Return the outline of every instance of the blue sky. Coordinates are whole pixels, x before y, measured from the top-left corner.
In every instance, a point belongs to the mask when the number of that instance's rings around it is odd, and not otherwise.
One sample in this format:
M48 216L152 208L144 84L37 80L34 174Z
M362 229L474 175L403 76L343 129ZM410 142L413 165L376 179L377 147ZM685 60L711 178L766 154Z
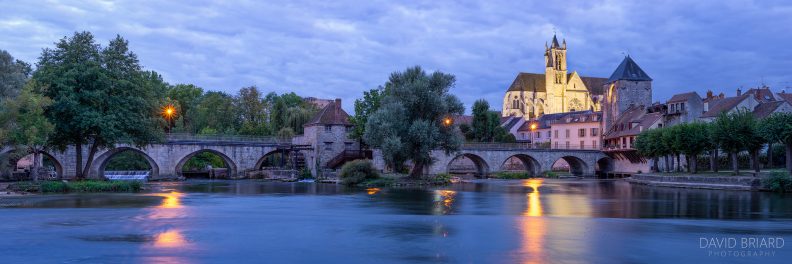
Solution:
M457 75L457 86L451 90L469 107L477 98L485 98L497 109L501 108L503 94L518 72L543 72L543 49L555 31L568 42L569 68L585 76L609 77L627 51L654 80L654 100L664 100L677 93L693 90L703 95L709 88L732 96L737 88L758 86L762 81L778 92L792 84L792 4L776 1L420 1L155 1L0 1L0 48L25 61L35 62L43 47L53 47L53 42L76 31L92 31L103 45L117 33L126 38L146 69L158 71L170 83L192 83L207 89L235 93L241 87L255 85L265 91L285 92L294 91L301 95L345 99L344 108L351 110L353 100L367 90L383 84L391 72L416 65Z

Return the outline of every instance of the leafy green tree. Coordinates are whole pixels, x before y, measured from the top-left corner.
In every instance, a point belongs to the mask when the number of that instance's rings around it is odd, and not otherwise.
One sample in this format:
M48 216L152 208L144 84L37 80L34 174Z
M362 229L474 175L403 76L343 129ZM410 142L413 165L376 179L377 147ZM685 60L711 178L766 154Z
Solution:
M351 118L351 122L354 126L350 136L351 138L360 140L361 147L365 145L363 141L366 124L370 116L380 108L381 102L384 96L383 87L378 87L380 88L364 91L363 98L356 99L354 104L355 110L355 115Z
M756 142L758 135L756 132L756 122L752 113L748 111L741 111L730 113L723 113L714 120L712 127L711 136L720 148L730 155L732 163L732 168L735 175L739 173L738 154L744 150L749 150Z
M433 162L431 154L433 150L440 149L449 154L458 150L462 142L461 134L456 125L445 126L442 119L455 114L461 114L465 111L462 103L454 96L449 93L450 88L454 86L455 80L454 75L438 72L428 74L417 66L401 72L392 73L389 80L385 85L385 94L380 108L368 120L364 137L371 146L381 148L385 159L391 167L397 170L402 167L405 160L411 160L413 165L410 178L417 178L421 176L425 167Z
M247 87L241 89L235 99L237 109L239 113L241 124L239 131L239 134L246 135L266 135L270 133L266 124L266 106L261 94L257 87L253 86Z
M31 177L34 181L38 181L38 174L42 165L39 162L44 151L47 143L54 130L54 125L48 120L44 114L44 109L51 105L52 100L36 92L35 83L31 81L24 87L19 95L13 99L5 100L0 104L0 130L5 132L0 134L0 146L9 145L17 149L21 149L25 154L33 154L33 166L31 170Z
M786 148L786 167L792 174L792 114L788 113L775 113L761 121L758 127L758 131L768 144L768 167L773 168L772 158L773 159L772 151L774 143L778 143L785 144Z
M689 123L677 125L679 128L676 132L681 134L678 144L679 151L686 156L689 166L687 171L694 173L694 174L698 172L697 165L697 157L705 151L714 147L710 144L709 137L709 125L705 123Z
M152 108L151 99L144 96L152 94L145 82L136 55L128 50L128 42L119 36L113 39L105 49L95 43L93 35L88 32L78 32L71 37L61 39L54 49L45 49L42 53L33 77L42 87L48 87L43 93L55 101L45 112L50 121L54 123L56 128L50 142L61 150L72 144L76 147L76 157L77 177L82 179L86 175L92 164L94 156L100 149L113 147L117 143L131 143L140 147L159 140L162 135L157 124L158 116L151 116L157 110ZM84 167L82 163L83 144L90 146Z
M169 88L166 95L177 102L174 106L177 106L176 111L181 118L182 127L191 132L195 132L199 129L193 130L191 127L195 109L204 93L203 89L192 84L178 84Z
M32 71L29 64L20 60L15 60L6 50L0 50L0 102L5 98L15 97L24 86Z
M638 152L641 155L652 159L654 164L653 171L659 171L658 162L657 160L660 155L658 151L659 137L662 132L657 129L653 129L649 130L645 130L638 135L634 144L634 147Z
M471 125L472 130L476 140L482 142L491 141L493 129L492 124L492 118L490 114L489 104L485 99L480 99L475 101L472 108L472 113L473 115Z
M195 109L194 121L194 128L200 132L205 133L210 130L225 134L236 134L240 123L239 116L234 105L234 98L224 92L210 91L205 94L200 100Z

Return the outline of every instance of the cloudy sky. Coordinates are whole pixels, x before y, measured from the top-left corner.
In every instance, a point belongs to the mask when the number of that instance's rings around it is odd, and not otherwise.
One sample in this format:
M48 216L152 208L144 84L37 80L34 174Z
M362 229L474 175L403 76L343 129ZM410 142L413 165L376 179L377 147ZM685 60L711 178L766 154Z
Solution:
M762 81L777 91L792 85L792 6L782 1L603 1L418 1L343 0L331 1L26 1L0 0L0 48L25 61L36 62L42 48L51 47L55 41L76 31L91 31L104 44L116 34L126 37L145 68L160 72L169 83L192 83L207 89L235 93L241 87L255 85L265 91L285 92L294 91L301 95L345 99L344 108L352 110L351 102L365 91L383 84L391 72L416 65L457 75L457 85L452 90L469 107L477 98L485 98L496 108L500 108L503 93L518 72L543 72L543 49L555 31L568 42L569 68L585 76L608 77L628 52L654 80L654 100L665 100L675 93L694 90L702 94L710 89L732 95L737 87L757 87Z

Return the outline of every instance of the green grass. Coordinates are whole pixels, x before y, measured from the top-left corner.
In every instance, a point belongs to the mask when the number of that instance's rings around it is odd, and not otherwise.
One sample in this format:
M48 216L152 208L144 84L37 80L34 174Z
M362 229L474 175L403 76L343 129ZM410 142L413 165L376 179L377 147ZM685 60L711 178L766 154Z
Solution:
M19 191L49 193L63 193L76 192L80 193L103 192L139 192L142 188L142 183L139 181L111 181L89 180L84 180L82 181L72 181L68 182L56 181L45 181L38 183L28 182L18 183L16 187Z

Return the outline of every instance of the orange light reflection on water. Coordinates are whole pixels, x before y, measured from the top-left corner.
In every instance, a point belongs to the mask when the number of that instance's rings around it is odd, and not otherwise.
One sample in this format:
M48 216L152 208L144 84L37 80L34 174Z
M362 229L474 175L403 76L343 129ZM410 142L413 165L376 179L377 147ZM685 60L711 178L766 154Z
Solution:
M547 227L546 218L542 217L544 213L540 198L539 187L543 184L543 179L530 179L523 182L523 186L530 187L532 192L526 194L527 198L526 207L519 222L519 228L522 235L520 254L521 257L520 262L525 263L544 263L547 256L544 250L546 245L545 237L547 233Z
M181 248L187 246L187 241L183 235L179 230L168 230L168 231L157 234L155 239L154 246L158 248Z
M182 207L181 200L182 193L177 192L173 192L167 193L162 195L164 198L161 205L160 204L159 208L180 208Z
M374 195L380 192L381 189L379 188L369 188L367 189L366 190L368 195Z

